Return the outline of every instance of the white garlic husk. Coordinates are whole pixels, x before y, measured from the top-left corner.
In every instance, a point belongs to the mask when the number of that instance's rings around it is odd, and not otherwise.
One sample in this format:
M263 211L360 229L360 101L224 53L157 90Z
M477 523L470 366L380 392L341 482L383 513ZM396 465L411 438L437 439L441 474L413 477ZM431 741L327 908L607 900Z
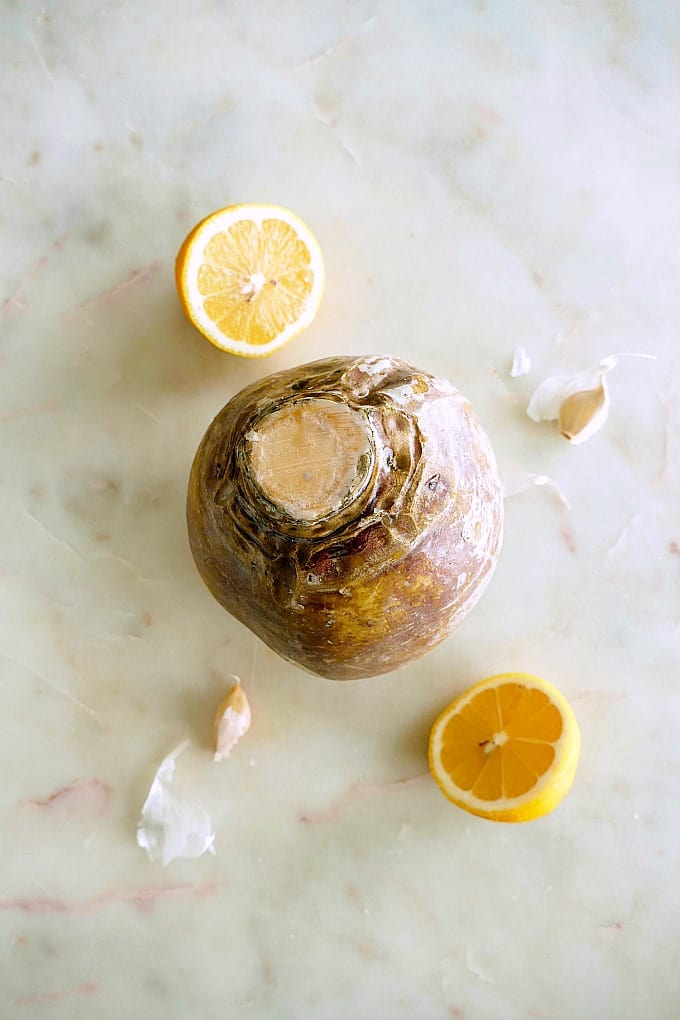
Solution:
M146 851L150 860L161 859L164 867L177 858L198 858L207 851L214 854L215 835L209 814L200 806L180 796L171 788L176 760L190 744L186 741L164 758L157 770L142 809L137 831L137 844Z
M513 358L510 370L510 376L514 378L528 374L531 368L531 359L525 348L520 346L514 351Z

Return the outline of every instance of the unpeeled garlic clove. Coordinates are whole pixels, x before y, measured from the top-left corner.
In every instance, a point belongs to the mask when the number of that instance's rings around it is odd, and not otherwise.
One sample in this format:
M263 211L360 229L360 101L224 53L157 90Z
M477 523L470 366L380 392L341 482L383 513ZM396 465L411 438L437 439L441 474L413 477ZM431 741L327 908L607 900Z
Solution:
M236 683L220 703L216 711L213 724L214 761L221 761L224 757L228 757L232 749L250 728L252 717L250 706L239 679L235 677Z
M655 360L652 355L628 353L612 355L602 358L600 362L586 370L572 374L548 377L536 388L527 408L527 414L533 421L557 421L562 435L575 446L584 442L602 427L607 418L610 404L607 375L625 356Z

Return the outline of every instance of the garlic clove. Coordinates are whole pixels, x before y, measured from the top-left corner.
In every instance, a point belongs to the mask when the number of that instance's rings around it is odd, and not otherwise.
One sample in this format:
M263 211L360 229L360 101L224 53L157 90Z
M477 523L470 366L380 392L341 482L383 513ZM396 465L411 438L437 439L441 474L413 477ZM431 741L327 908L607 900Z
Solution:
M607 419L610 404L607 375L625 356L656 360L652 355L627 353L610 355L601 359L599 363L584 371L575 373L549 377L542 382L534 392L527 408L527 415L536 422L557 420L562 435L575 445L584 442L597 432Z
M599 389L602 383L603 376L614 366L605 367L600 363L591 369L567 375L552 376L545 379L534 392L527 408L527 415L536 422L551 421L558 420L561 406L571 395Z
M575 445L581 444L593 435L604 423L608 415L610 400L605 376L598 387L590 390L585 390L573 393L564 400L560 406L558 416L558 426L562 435Z
M228 757L233 748L250 727L252 719L251 709L238 677L234 677L236 683L220 703L216 711L213 723L213 731L214 761L221 761L224 757Z

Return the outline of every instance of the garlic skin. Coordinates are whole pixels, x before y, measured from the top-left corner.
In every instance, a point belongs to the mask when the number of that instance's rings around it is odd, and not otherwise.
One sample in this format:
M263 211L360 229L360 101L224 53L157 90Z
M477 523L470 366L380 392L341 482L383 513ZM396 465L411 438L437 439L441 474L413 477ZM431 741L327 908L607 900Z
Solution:
M250 728L252 717L251 709L238 677L234 677L236 683L220 703L216 711L213 724L213 740L214 752L213 761L218 762L229 756L232 749Z
M526 413L534 421L557 421L561 434L573 445L578 445L586 441L602 428L608 416L610 403L607 375L624 357L636 357L655 360L653 356L641 354L615 354L603 358L595 365L585 371L549 377L538 386L530 400Z
M558 484L549 475L526 472L520 472L506 480L503 485L503 493L506 500L527 491L533 487L546 487L552 491L565 509L571 510L572 506L569 500Z
M165 867L175 858L198 858L206 852L215 853L214 845L215 835L209 815L202 807L177 795L171 788L176 760L190 744L186 741L165 757L158 768L143 806L137 830L137 844L145 850L150 860L160 859Z
M514 378L528 374L531 368L531 359L524 347L517 347L514 353L509 375Z
M274 374L240 391L218 414L199 445L189 478L187 517L190 545L200 575L217 600L281 656L313 673L340 681L383 674L409 663L446 638L480 598L495 568L503 536L503 499L493 451L467 400L449 383L390 356L333 357Z

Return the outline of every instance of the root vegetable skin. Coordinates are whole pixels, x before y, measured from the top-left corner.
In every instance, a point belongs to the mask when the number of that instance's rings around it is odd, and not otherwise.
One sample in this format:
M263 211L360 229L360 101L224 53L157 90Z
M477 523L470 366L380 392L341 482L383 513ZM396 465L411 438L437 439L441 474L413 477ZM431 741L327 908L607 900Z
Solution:
M190 544L199 572L215 598L281 656L318 675L340 680L363 678L392 671L421 656L449 635L481 597L496 564L502 539L503 503L494 456L487 438L464 397L450 384L391 357L334 357L277 373L241 391L216 416L198 448L190 475L187 510Z

